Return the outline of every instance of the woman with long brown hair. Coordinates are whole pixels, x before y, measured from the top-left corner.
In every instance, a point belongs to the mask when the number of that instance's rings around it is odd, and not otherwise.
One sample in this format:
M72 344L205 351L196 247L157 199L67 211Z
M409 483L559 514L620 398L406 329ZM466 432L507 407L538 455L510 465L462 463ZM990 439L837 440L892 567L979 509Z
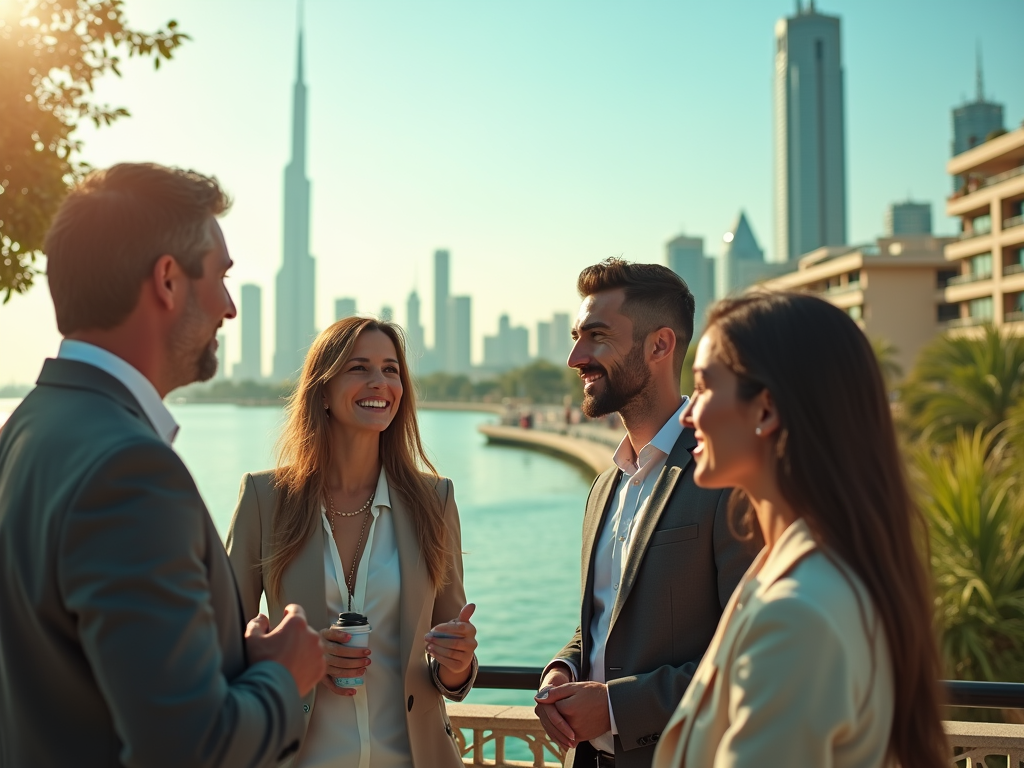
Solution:
M297 386L288 404L277 469L245 475L227 543L246 615L255 615L265 593L272 623L276 623L289 602L303 605L310 625L322 629L328 673L304 702L307 731L293 766L348 766L364 768L461 768L462 762L441 696L459 701L468 693L477 673L475 628L470 620L475 606L465 604L459 520L450 479L440 478L424 452L418 431L414 393L407 369L401 329L391 323L356 317L339 321L322 332L311 345ZM369 623L368 645L358 646L360 625L347 631L330 626L341 614L362 614Z
M738 586L721 619L718 630L658 746L654 766L801 766L937 768L948 760L939 713L938 658L933 635L931 591L918 546L924 539L923 522L908 492L882 377L868 340L847 314L818 298L797 294L754 293L715 304L694 358L695 394L681 420L696 430L695 481L701 487L734 487L748 519L764 535L765 547Z

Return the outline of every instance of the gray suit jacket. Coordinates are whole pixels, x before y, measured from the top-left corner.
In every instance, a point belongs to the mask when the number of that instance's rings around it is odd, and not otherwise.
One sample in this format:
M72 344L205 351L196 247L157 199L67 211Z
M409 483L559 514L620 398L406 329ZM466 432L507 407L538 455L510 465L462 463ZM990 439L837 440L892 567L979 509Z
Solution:
M647 510L639 522L612 612L605 658L605 676L618 731L615 741L615 758L618 768L645 768L651 765L656 741L671 717L713 636L726 603L756 554L756 547L739 542L729 531L727 512L730 490L707 490L694 485L691 451L696 444L692 429L683 430L654 486ZM581 623L574 637L556 657L569 660L590 680L591 628L593 613L593 567L597 537L610 511L621 472L613 467L595 479L588 501L583 526ZM570 751L565 767L573 767L577 749ZM587 743L578 752L590 752ZM580 760L581 768L591 763Z
M243 638L245 623L228 557L193 480L177 454L161 441L134 398L120 382L92 365L60 359L46 361L37 384L0 431L0 560L5 566L0 592L0 766L269 766L296 750L303 727L302 703L290 674L277 662L247 663Z

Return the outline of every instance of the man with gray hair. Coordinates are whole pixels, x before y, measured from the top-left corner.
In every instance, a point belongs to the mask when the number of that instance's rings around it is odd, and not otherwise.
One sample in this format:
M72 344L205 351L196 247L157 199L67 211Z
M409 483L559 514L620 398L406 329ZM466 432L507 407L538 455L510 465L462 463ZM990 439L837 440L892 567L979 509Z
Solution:
M288 606L284 621L271 632L263 615L246 625L228 557L192 477L171 446L179 427L161 400L174 388L212 377L216 369L216 330L236 312L223 280L232 264L217 218L229 208L228 199L214 178L152 164L124 164L90 174L67 196L47 236L48 281L63 342L56 359L46 359L35 388L16 409L0 434L0 558L5 568L0 597L0 766L271 766L295 752L303 726L302 696L312 689L325 670L318 633L308 627L301 606Z

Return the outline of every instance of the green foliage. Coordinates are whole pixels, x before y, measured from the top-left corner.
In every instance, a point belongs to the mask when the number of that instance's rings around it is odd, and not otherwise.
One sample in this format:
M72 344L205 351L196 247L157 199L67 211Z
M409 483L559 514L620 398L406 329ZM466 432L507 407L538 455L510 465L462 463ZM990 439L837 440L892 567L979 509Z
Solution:
M682 395L691 396L695 388L694 383L693 366L695 358L697 343L696 338L690 345L684 358L681 372L680 391Z
M1024 673L1024 496L1018 488L1015 453L980 426L971 433L959 432L951 444L933 447L921 444L913 452L912 471L920 505L929 523L932 571L938 593L937 610L942 635L941 653L946 673L961 680L1018 681Z
M427 401L469 401L474 400L474 387L467 376L451 374L443 372L438 372L417 379L417 388L421 399Z
M294 382L272 383L249 381L218 380L211 383L194 384L175 391L174 399L187 402L204 403L221 403L225 402L243 404L283 404L294 389Z
M499 377L498 382L503 395L509 397L525 398L535 403L561 403L567 394L575 403L582 399L582 383L577 372L565 366L557 366L549 361L539 360L527 366L506 372Z
M871 338L870 343L884 380L887 390L891 390L894 386L903 376L903 369L896 359L899 349L887 340L880 338Z
M417 381L419 396L426 401L459 402L483 401L496 403L504 398L521 398L536 403L562 403L567 394L577 404L582 398L582 384L575 370L538 360L526 366L505 372L495 377L474 383L466 376L440 372L421 377Z
M954 442L958 429L970 433L980 426L986 432L991 431L1008 419L1024 398L1024 339L1010 336L1004 337L994 326L983 326L981 338L940 336L922 350L916 366L900 390L904 419L913 437L944 444Z
M111 71L120 77L118 51L131 56L152 56L157 69L187 38L172 20L152 34L129 29L121 0L0 0L0 208L0 289L6 303L14 293L26 292L39 270L36 263L48 226L70 184L89 168L77 158L82 144L72 136L81 120L90 119L99 127L129 114L125 108L96 104L92 96L95 79Z

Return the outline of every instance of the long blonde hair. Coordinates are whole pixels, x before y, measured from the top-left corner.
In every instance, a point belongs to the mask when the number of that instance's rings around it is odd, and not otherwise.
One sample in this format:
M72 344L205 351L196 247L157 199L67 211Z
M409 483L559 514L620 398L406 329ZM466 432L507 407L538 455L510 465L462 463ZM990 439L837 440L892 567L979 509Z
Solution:
M414 388L407 369L404 338L401 328L395 324L366 318L353 317L338 321L319 334L310 347L297 385L286 406L286 422L278 446L278 466L275 477L277 500L272 523L273 554L263 562L269 592L279 597L284 572L320 524L320 505L326 494L326 472L331 460L329 417L322 405L323 387L340 371L352 354L359 334L368 331L381 331L394 342L399 364L399 375L404 392L393 421L380 435L380 454L391 491L398 494L407 504L415 524L422 556L435 591L447 584L452 560L450 539L444 520L444 507L435 488L440 476L425 454L418 429Z

